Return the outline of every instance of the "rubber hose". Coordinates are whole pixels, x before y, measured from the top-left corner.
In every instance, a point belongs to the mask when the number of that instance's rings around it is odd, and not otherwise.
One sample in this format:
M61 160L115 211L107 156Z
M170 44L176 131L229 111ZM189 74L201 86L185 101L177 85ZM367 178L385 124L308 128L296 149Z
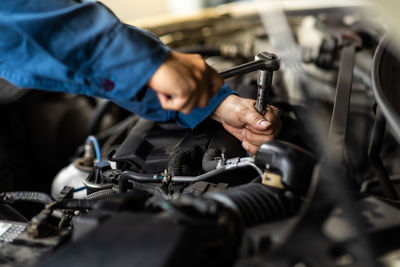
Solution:
M168 170L171 175L174 176L192 175L193 173L193 169L191 168L193 164L193 162L198 162L193 158L196 157L196 156L198 148L196 147L182 147L173 151L173 152L170 157L170 159L168 163Z
M0 194L0 198L1 198L3 202L7 203L20 202L33 202L40 203L46 205L51 203L55 200L48 194L40 192L20 191L16 191L14 192L5 192Z
M118 194L112 189L107 189L99 191L93 193L86 196L85 199L90 200L98 200L106 198Z
M244 225L248 227L288 217L294 215L298 208L299 204L299 200L296 198L291 199L281 193L273 191L269 188L261 184L252 183L246 185L235 187L224 192L223 195L234 203L236 211L243 220Z
M94 110L91 120L89 121L88 132L88 136L97 134L99 130L102 121L105 115L113 103L109 100L101 99Z
M119 179L123 178L121 179L127 178L128 180L145 183L154 183L161 182L161 179L155 179L154 176L156 175L152 174L147 174L139 173L131 171L126 171L122 173Z
M93 209L98 200L80 199L65 199L56 203L53 207L53 209L69 209L76 210Z

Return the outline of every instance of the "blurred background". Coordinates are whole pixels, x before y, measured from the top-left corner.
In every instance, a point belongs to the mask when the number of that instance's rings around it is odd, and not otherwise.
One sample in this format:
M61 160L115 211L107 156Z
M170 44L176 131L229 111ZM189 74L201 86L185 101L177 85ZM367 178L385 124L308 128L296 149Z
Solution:
M392 0L339 0L335 1L329 0L322 1L316 0L189 0L149 0L145 1L139 0L99 0L107 6L123 21L132 24L138 22L147 21L142 19L147 19L151 18L153 22L158 18L171 17L177 17L196 14L208 8L235 2L249 2L280 3L284 6L289 5L320 5L327 6L331 4L336 5L349 5L352 3L364 3L372 5L370 12L366 14L366 17L373 18L378 16L384 20L391 29L396 29L400 24L400 19L398 15L400 8L400 1Z
M105 4L115 12L119 17L122 21L127 21L163 15L176 14L187 14L194 13L204 8L218 6L216 5L225 4L231 2L242 2L248 0L189 0L191 1L183 0L149 0L145 1L139 0L101 0Z
M396 35L398 27L400 27L400 18L398 15L400 11L400 1L394 0L339 0L335 1L329 0L322 1L316 0L193 0L189 1L185 0L149 0L145 1L139 0L99 0L107 6L123 21L129 24L145 27L148 25L150 18L150 25L155 25L160 21L166 21L162 19L178 18L197 14L205 9L235 2L252 2L254 5L256 2L271 3L279 3L282 7L293 6L305 6L316 5L327 6L331 5L335 6L339 5L350 6L353 4L358 4L363 3L372 7L363 11L365 12L363 17L371 20L379 20L378 24L383 24L388 31L394 33L393 40L400 47L400 37Z

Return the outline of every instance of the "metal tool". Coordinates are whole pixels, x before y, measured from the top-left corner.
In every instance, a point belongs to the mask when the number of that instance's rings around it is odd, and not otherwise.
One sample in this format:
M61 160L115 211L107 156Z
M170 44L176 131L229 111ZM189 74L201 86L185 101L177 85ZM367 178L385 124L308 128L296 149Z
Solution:
M258 80L257 82L258 86L256 104L256 108L259 113L263 115L265 114L265 109L268 102L267 98L271 89L272 85L273 72L280 68L280 58L276 55L271 53L265 52L261 52L256 55L254 61L239 65L227 70L223 71L219 73L224 79L228 79L233 77L242 75L258 70L260 71Z

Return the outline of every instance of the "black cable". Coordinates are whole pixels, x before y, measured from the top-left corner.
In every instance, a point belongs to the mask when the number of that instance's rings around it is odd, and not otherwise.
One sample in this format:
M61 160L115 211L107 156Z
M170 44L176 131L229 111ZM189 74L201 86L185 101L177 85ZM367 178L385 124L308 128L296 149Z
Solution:
M125 131L131 128L139 121L139 117L135 116L134 116L132 117L131 117L124 123L119 127L114 130L107 139L104 143L103 148L102 146L103 153L107 153L110 151L110 147L112 146Z
M200 181L205 181L220 176L221 174L229 172L233 170L249 167L253 168L256 171L260 178L264 177L263 176L263 173L261 169L257 167L254 163L250 162L240 162L235 165L229 165L223 166L219 168L200 175L198 176L175 176L171 178L171 181L177 183L192 183Z
M122 132L132 127L139 119L139 117L135 115L132 115L122 120L114 125L95 135L96 136L98 140L102 140L112 135L116 132Z
M399 64L395 59L394 56L388 53L387 48L390 43L390 39L388 37L384 37L379 44L374 55L372 66L372 89L377 103L382 111L383 115L389 124L396 139L400 144L400 116L397 107L396 107L398 99L390 95L391 92L396 96L393 92L398 89L398 84L395 83L396 73L384 73L384 70L388 71L397 69L394 67ZM393 79L392 85L393 89L389 88L383 88L382 85L383 80L382 77L384 76Z
M40 192L22 191L16 191L14 192L4 192L0 194L0 201L5 203L24 202L34 202L46 205L51 203L55 200L48 194Z
M88 124L88 136L91 135L95 135L99 130L102 121L104 117L104 116L113 103L111 101L104 99L100 99L95 109L91 119Z
M126 171L121 174L119 179L125 179L137 182L148 183L161 183L162 181L162 180L158 178L162 178L161 177L154 174L144 174L131 171Z
M371 137L370 146L368 152L368 156L373 170L376 175L381 186L382 190L386 197L395 200L399 200L398 194L397 194L393 185L390 180L389 176L383 164L379 154L382 146L386 125L386 121L383 116L378 106L376 112L376 117Z
M334 103L328 137L328 141L331 146L331 152L328 156L338 157L333 159L340 163L343 161L347 130L347 126L349 114L351 93L353 76L353 70L356 50L357 46L353 43L343 47L340 56L340 62L338 78Z
M55 202L53 206L50 207L53 209L67 209L78 210L93 209L98 201L98 200L77 199L76 199L63 199L63 200L56 202Z
M111 189L106 189L104 190L98 191L93 193L86 196L85 199L90 200L97 200L106 198L112 196L116 195L118 193L115 190Z

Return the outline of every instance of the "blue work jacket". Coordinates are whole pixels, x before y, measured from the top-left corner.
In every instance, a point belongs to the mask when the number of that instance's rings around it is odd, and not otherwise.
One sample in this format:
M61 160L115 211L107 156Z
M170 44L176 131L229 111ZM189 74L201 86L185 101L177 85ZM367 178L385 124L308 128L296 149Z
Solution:
M219 104L229 95L234 92L225 84L209 102L208 106L204 108L196 108L188 115L173 111L163 110L154 91L147 87L146 83L162 63L170 49L151 34L143 30L124 24L108 9L103 5L97 2L80 2L72 0L1 0L0 9L0 77L20 87L87 95L89 96L107 98L126 109L147 119L158 121L165 121L174 120L184 127L193 128L210 115Z

